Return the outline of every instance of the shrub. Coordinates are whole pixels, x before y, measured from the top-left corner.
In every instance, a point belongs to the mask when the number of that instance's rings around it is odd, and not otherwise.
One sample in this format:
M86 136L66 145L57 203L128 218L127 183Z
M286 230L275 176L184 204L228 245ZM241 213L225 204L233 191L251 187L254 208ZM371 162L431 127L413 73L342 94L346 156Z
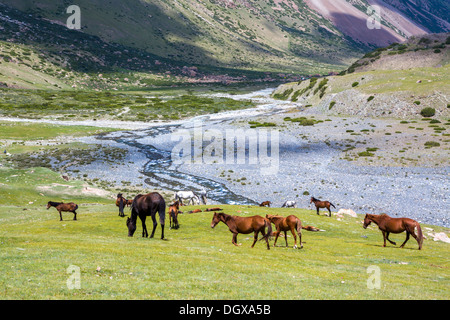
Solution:
M336 103L336 101L331 101L329 105L329 110L333 109L332 108Z
M359 82L354 82L353 84L352 82L352 87L355 87L359 85Z
M433 141L428 141L423 144L427 147L431 148L432 147L439 147L440 145L440 143Z
M374 96L369 96L367 100L367 102L369 102L374 99Z
M427 108L423 108L420 113L423 117L431 117L435 115L435 109L430 107L425 107Z
M414 101L414 104L419 105L421 104L421 102L417 100L418 101Z

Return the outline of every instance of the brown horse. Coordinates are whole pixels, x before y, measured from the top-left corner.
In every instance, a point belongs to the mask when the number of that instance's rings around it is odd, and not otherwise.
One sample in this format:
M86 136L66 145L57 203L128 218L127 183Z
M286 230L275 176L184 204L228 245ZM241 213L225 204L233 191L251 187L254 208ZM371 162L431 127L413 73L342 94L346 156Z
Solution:
M279 216L266 214L266 217L270 222L275 224L276 230L275 236L274 247L275 247L279 235L282 230L285 236L286 246L288 248L287 235L287 231L290 230L294 238L295 243L293 248L296 249L297 247L297 238L296 233L298 234L300 246L300 249L303 248L302 239L302 224L300 219L293 215L290 215L286 217Z
M224 210L218 207L213 207L215 208L209 208L205 209L205 212L215 211L219 211Z
M396 245L396 243L392 241L388 238L390 233L401 233L406 230L406 239L400 247L403 248L406 243L409 239L410 234L415 238L419 246L419 250L422 250L423 236L422 231L419 223L413 219L407 218L392 218L386 214L376 215L366 214L364 219L364 223L363 227L366 229L368 225L372 222L376 223L383 234L384 242L383 247L386 247L386 240L388 240L391 244ZM417 236L414 231L417 227Z
M239 233L244 234L248 234L254 231L254 240L252 246L252 249L257 241L258 233L261 232L263 236L260 240L264 238L267 244L267 249L270 250L270 246L268 240L268 238L272 232L271 222L260 216L242 217L238 216L230 215L220 212L215 212L212 219L211 228L214 228L220 221L227 225L230 231L233 235L232 242L235 246L239 246L241 244L237 244L237 236ZM266 226L268 228L266 234L265 230Z
M258 206L263 207L267 206L270 207L271 202L269 201L265 201L263 202Z
M51 207L53 206L54 207L58 210L60 217L60 221L63 221L61 212L71 212L75 215L74 216L73 220L77 220L76 217L77 214L76 211L78 209L78 205L72 202L68 203L58 202L49 201L47 205L47 210Z
M319 214L319 208L326 208L329 212L329 217L331 217L331 214L330 205L334 208L336 208L331 202L327 201L322 201L313 197L311 197L310 203L314 203L316 207L317 213L318 216Z
M169 206L169 214L170 228L172 228L172 218L174 222L173 227L174 229L178 229L179 227L178 219L179 207L179 202L178 200L173 203L173 204Z
M119 215L120 217L124 217L125 216L123 210L125 205L127 205L128 200L123 197L121 192L120 194L117 194L116 202L115 203L118 208L119 206Z
M142 235L144 237L148 237L148 234L145 222L147 216L151 216L153 223L153 229L150 238L153 238L157 225L156 219L155 215L158 210L162 230L161 235L161 239L164 239L165 211L166 204L162 196L158 192L154 192L144 195L139 194L134 198L133 203L131 207L131 218L127 218L126 224L128 228L128 236L131 238L136 230L136 224L138 215L142 223L143 230Z
M203 211L200 209L195 209L187 212L191 214L194 213L198 213Z

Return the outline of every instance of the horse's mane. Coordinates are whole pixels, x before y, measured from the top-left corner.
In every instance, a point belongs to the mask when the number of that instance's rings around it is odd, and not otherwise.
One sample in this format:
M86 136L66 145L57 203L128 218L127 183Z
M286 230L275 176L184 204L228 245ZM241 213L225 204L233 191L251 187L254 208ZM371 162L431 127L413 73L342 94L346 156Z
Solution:
M314 197L311 197L313 201L320 201L320 200Z
M50 201L47 203L53 206L56 206L64 203L62 202L56 202Z

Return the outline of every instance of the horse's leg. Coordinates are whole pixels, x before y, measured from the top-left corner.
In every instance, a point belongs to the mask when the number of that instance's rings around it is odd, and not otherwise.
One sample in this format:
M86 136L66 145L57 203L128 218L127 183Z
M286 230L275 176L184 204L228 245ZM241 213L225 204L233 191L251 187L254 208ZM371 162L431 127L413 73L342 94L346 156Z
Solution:
M329 212L329 217L331 217L331 212L330 207L328 204L327 209Z
M153 238L157 225L155 214L153 214L151 215L153 223L153 228L150 238Z
M318 216L319 214L319 207L316 207L317 213Z
M400 248L403 248L406 243L409 239L410 235L410 233L407 229L406 232L406 238L402 245L401 244Z
M397 244L389 239L389 234L391 233L387 232L386 233L386 238L391 244L395 245Z
M255 231L254 234L254 240L252 245L251 247L252 249L257 241L257 238L259 231Z
M417 242L419 246L419 250L421 249L421 245L420 240L418 236L418 235L415 234L415 226L409 227L409 225L407 228L407 232L410 231L410 234L414 237Z
M146 221L146 217L145 216L142 218L141 219L143 231L142 232L142 237L148 237L148 234L145 221Z
M296 233L294 227L291 227L290 229L292 234L294 238L294 247L292 248L296 249L297 247L297 238ZM287 240L286 241L286 247L287 245ZM287 234L286 237L287 238Z
M60 221L63 221L61 211L57 210L59 211L60 219Z
M260 230L262 234L264 239L265 239L267 245L267 249L270 250L270 246L268 238L269 238L269 235L266 236L266 233L264 229L266 227L264 227Z
M161 225L161 239L164 239L164 226L166 225L162 224Z
M237 237L238 233L233 233L232 242L235 246L239 246L239 244L237 242Z
M287 235L287 231L284 231L284 235L285 239L286 247L288 247Z
M76 215L77 215L76 211L73 211L74 215L74 216L73 220L77 220Z
M386 247L386 235L385 231L382 231L384 242L383 247Z
M281 231L281 229L280 231L277 227L277 230L274 243L274 248L276 245L276 243L278 238Z

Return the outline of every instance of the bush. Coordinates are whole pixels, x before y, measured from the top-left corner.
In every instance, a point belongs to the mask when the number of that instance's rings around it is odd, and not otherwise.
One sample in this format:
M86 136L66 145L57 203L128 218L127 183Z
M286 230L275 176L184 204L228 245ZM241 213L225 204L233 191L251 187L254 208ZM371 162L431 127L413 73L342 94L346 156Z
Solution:
M425 107L427 108L423 108L420 113L423 117L431 117L435 115L435 109L430 107Z
M415 103L413 104L420 105L421 103L421 102L417 100L413 102Z
M332 108L336 103L336 101L331 101L329 105L329 110L333 109Z
M367 100L367 102L369 102L374 99L374 96L369 96Z
M359 82L354 82L353 84L352 82L352 87L355 87L359 85Z
M428 141L423 144L427 147L431 148L432 147L439 147L440 145L440 143L433 141Z

